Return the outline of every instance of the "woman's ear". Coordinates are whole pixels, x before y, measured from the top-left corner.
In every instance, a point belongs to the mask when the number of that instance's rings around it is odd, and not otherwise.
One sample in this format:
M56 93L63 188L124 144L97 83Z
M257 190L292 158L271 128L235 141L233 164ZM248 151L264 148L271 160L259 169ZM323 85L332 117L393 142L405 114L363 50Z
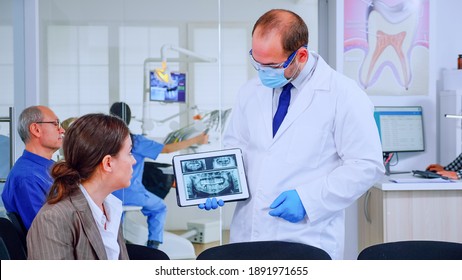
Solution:
M112 171L112 156L108 155L106 155L103 159L101 164L104 171L107 172L111 173Z

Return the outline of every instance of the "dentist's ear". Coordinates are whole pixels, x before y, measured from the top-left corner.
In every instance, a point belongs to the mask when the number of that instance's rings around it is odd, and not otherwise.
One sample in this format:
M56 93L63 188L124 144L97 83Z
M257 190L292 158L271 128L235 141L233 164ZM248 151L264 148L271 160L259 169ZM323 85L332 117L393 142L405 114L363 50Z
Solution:
M307 62L307 61L309 57L309 52L306 47L305 49L304 47L302 48L298 51L297 57L298 55L298 60L300 63L304 63Z

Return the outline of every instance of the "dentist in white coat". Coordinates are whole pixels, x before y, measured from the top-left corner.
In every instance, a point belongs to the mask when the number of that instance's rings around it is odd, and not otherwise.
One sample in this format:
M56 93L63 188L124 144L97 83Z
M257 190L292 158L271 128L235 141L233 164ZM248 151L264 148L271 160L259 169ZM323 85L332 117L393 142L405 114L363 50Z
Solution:
M304 243L324 249L334 259L342 259L344 250L345 210L383 176L384 170L380 140L373 116L373 106L365 92L360 89L354 81L336 72L316 53L307 51L308 29L303 20L295 13L285 10L271 10L263 15L256 23L252 32L252 46L250 58L260 77L248 81L241 89L224 137L225 148L237 147L242 149L251 196L247 201L238 202L231 225L230 242L277 240ZM278 129L272 118L277 114L282 87L290 83L294 86L289 91L290 98L288 110ZM207 209L218 207L208 205Z

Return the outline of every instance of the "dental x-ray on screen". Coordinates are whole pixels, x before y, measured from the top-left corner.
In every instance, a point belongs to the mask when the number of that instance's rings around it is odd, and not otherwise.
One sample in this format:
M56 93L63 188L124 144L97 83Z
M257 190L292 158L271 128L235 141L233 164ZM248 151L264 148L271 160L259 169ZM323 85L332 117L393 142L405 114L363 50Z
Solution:
M224 201L228 201L243 200L249 197L249 193L244 168L241 151L240 149L231 149L225 150L182 155L173 156L173 165L175 177L177 184L176 190L177 194L177 201L179 206L188 206L197 205L205 202L207 198L215 197Z
M150 101L169 102L179 102L183 103L186 102L186 73L171 72L166 80L163 80L159 78L155 71L150 71Z

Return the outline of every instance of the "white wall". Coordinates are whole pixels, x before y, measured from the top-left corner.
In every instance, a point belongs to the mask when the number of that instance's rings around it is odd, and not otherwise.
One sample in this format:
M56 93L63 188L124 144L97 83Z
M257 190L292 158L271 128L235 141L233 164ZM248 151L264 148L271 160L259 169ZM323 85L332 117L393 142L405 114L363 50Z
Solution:
M427 95L417 96L370 96L374 105L422 105L424 112L424 123L426 147L426 151L421 153L403 153L399 154L399 165L392 167L396 170L404 170L421 169L425 168L428 164L438 162L439 157L438 154L438 125L440 114L438 111L438 91L441 89L442 71L446 69L455 69L457 66L457 55L462 53L462 18L460 14L462 10L462 1L458 0L430 0L430 56L429 79L428 83L429 89ZM355 259L357 255L358 240L357 217L357 204L350 207L347 211L346 241L345 256L346 259ZM337 11L337 15L339 19L336 26L337 30L337 41L336 62L339 70L342 70L343 58L343 12ZM343 1L337 1L337 9L343 11Z

